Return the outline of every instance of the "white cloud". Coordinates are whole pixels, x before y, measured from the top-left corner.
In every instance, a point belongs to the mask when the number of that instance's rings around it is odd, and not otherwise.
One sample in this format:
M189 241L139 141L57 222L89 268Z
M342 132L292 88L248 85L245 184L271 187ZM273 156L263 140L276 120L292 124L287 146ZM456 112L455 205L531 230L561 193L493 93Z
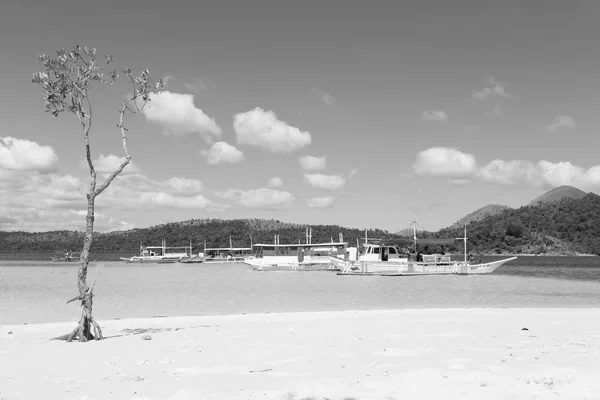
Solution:
M76 213L84 212L86 205L86 194L89 186L89 178L81 179L71 175L61 175L53 173L43 175L29 172L0 170L0 215L10 216L10 221L0 222L0 229L11 230L40 231L61 229L82 230L85 226L85 220ZM214 211L223 211L229 206L213 202L202 195L202 182L194 179L175 177L160 181L152 180L139 173L118 176L112 183L96 200L96 212L106 215L105 219L98 218L95 228L99 230L125 229L131 225L110 215L111 210L153 210L169 208L174 209L188 209Z
M199 194L203 189L203 185L202 181L192 179L177 177L171 177L165 181L163 186L170 192L175 195L188 196L195 196Z
M448 116L446 112L441 110L424 110L421 117L423 122L447 122L448 120Z
M576 124L573 118L567 115L559 115L554 118L552 123L547 126L548 131L557 132L561 130L567 130L576 128Z
M413 165L413 169L415 173L422 175L449 176L448 177L462 178L470 176L475 170L476 166L476 162L475 157L470 154L464 153L454 148L434 147L422 151L417 154L417 160Z
M39 145L38 143L24 139L19 139L12 137L0 137L0 169L12 171L27 171L43 173L48 173L57 171L59 167L58 158L52 147Z
M203 152L207 159L208 164L212 164L213 165L223 163L236 163L240 162L244 160L243 152L239 150L234 146L222 141L213 144L211 148L207 151Z
M479 91L473 92L472 98L478 100L483 100L487 98L499 97L504 98L512 98L513 96L505 91L504 84L496 80L493 76L489 76L487 80L490 85Z
M317 170L322 170L326 168L327 156L317 157L308 155L299 158L299 161L303 169L310 171Z
M314 86L311 90L313 94L317 96L321 102L330 107L336 107L338 103L338 100L330 93L315 87Z
M278 188L283 186L283 182L281 178L277 177L273 177L269 179L267 186L270 188Z
M494 182L503 185L526 185L539 186L541 182L539 172L536 167L536 165L530 162L518 160L506 161L497 159L490 162L486 165L480 168L477 175L484 180Z
M600 188L600 165L594 166L587 169L574 165L568 161L553 162L542 160L536 163L522 160L512 160L508 161L496 159L481 167L478 166L474 156L451 148L432 148L418 153L417 160L413 166L416 173L423 175L442 176L450 178L449 182L455 184L468 184L472 178L507 186L526 186L550 188L566 185L570 185L581 188Z
M247 112L235 114L234 119L233 126L237 136L237 143L261 147L273 153L290 153L305 147L311 143L312 139L309 132L304 132L295 127L290 126L285 122L279 120L273 111L265 111L258 107L253 110Z
M115 155L111 154L105 156L101 154L98 158L92 161L95 169L98 174L107 175L111 174L119 168L120 164L126 159L123 157L119 157ZM124 174L140 173L141 169L135 164L131 161L124 169L121 174L126 175ZM79 163L79 167L83 169L88 170L88 166L87 159L82 159Z
M232 200L245 207L255 209L274 210L288 207L294 202L295 198L290 192L267 188L260 188L258 189L243 190L235 189L229 189L225 191L216 193L216 195L224 199Z
M305 178L310 185L314 187L319 189L332 190L337 190L345 186L347 182L346 178L336 175L314 174L304 174Z
M165 133L177 136L192 134L198 134L210 143L214 137L219 137L222 131L213 118L208 117L201 109L195 107L194 102L194 96L190 94L173 93L168 91L165 91L158 94L153 94L150 101L144 109L144 114L149 121L159 123L163 128Z
M315 197L308 199L307 203L309 207L314 208L329 208L333 207L334 203L335 200L333 196L324 196L322 197Z

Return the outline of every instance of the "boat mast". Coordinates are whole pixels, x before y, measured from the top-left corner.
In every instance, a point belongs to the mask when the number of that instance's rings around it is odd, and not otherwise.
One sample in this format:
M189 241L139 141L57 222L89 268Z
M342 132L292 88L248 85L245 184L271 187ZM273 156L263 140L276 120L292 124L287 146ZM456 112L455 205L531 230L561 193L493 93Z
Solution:
M458 240L463 240L464 242L464 260L465 266L467 263L467 238L468 240L466 233L466 224L465 222L464 229L464 236L461 238L455 238Z
M417 248L416 225L416 221L414 221L412 222L413 228L413 236L414 246L415 262L418 262L417 257Z
M467 243L466 228L466 224L465 222L464 229L464 260L466 266L467 260Z

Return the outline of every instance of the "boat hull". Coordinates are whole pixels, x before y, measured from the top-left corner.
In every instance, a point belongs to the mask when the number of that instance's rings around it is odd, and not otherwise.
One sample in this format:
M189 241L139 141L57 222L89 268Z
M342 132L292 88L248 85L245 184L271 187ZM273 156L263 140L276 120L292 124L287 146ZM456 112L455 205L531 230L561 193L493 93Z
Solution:
M135 256L130 258L120 257L121 260L126 262L127 263L174 263L178 262L182 259L180 258L170 258L148 257L143 257Z
M504 264L517 258L517 256L505 259L485 263L475 264L468 264L457 262L446 264L418 263L411 263L372 261L337 262L338 266L341 271L337 275L377 275L400 276L423 275L470 275L489 274ZM332 264L337 261L332 260Z
M277 262L273 261L271 262L267 259L260 258L249 260L245 260L244 263L248 265L252 270L259 271L340 271L330 260L332 258L338 258L334 257L321 260L314 260L310 262Z

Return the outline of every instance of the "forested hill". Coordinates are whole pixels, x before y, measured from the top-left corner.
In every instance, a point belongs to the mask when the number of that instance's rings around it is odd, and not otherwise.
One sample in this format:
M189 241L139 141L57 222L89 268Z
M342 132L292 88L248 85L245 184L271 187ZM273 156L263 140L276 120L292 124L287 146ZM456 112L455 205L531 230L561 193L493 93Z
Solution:
M600 196L590 193L580 198L567 198L545 203L541 202L516 209L507 208L503 211L476 221L467 224L468 246L469 252L478 253L571 254L577 253L600 254ZM183 246L192 243L196 252L203 247L205 239L208 247L228 247L230 235L234 246L249 246L251 238L253 243L273 243L274 235L278 234L281 243L296 243L300 240L304 242L306 225L287 223L275 220L251 219L223 220L213 219L196 219L140 229L95 234L92 252L136 253L140 245L159 245L164 237L168 246ZM81 248L83 240L83 232L60 231L37 233L13 232L0 232L0 252L48 252L74 250ZM312 225L312 243L337 241L341 232L344 239L352 245L364 237L364 231L333 225ZM435 233L419 232L417 237L460 237L464 234L462 228L446 228ZM462 251L462 242L458 241L453 248L421 248L421 252ZM368 230L369 238L382 238L399 236L382 230Z
M481 220L472 222L467 226L468 244L470 252L485 253L535 253L563 254L586 253L600 255L600 196L589 193L579 199L575 198L565 198L555 201L545 203L541 202L516 209L507 209L499 214L489 216ZM435 233L439 237L460 237L463 233L462 228L447 228Z
M280 243L297 243L299 239L304 243L306 225L287 223L275 220L252 219L221 220L217 219L196 219L171 223L146 228L95 234L92 248L92 252L109 252L130 253L138 251L141 243L145 245L160 245L163 238L167 241L167 246L187 246L192 242L195 252L203 248L205 239L207 247L220 247L229 246L230 236L234 246L248 246L252 243L273 243L275 234L279 235ZM56 231L35 233L19 232L0 232L0 252L47 252L77 250L83 245L83 232ZM364 238L364 230L347 228L335 225L312 225L312 243L337 241L341 232L346 242L356 243L356 238ZM389 232L375 229L368 231L368 237L394 237Z

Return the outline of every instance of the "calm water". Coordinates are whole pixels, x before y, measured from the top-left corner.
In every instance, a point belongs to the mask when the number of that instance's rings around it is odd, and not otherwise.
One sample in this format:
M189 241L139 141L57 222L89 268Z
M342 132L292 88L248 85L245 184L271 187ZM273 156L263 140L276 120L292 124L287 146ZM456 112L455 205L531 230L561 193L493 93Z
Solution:
M90 263L89 283L97 279L94 312L99 319L138 317L198 315L210 314L365 309L484 307L600 307L600 257L520 257L489 275L475 276L418 276L408 277L340 276L328 271L308 272L254 272L244 265L159 264L155 265L137 265L111 261ZM41 261L6 261L0 261L0 324L72 321L78 317L79 308L76 302L65 306L65 301L76 295L76 264Z

